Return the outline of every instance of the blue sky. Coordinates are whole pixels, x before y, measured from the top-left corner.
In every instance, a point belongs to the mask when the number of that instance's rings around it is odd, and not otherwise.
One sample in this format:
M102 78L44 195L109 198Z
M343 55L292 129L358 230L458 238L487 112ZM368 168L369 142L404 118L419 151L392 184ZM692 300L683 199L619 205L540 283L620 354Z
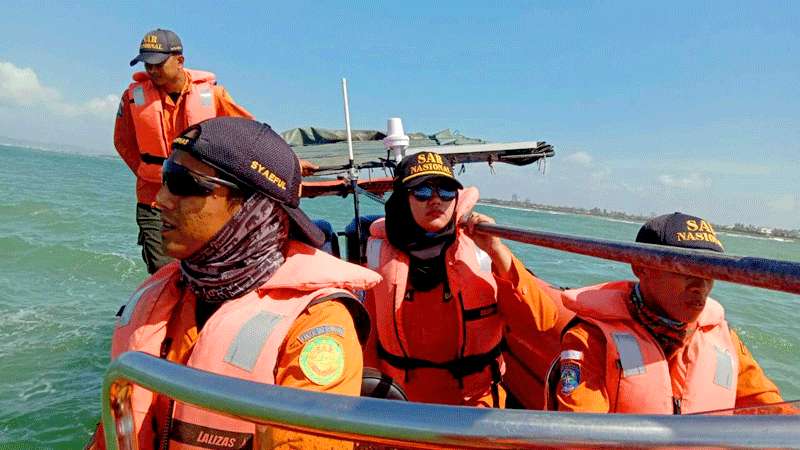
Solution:
M56 3L40 8L27 3L4 3L0 24L5 37L0 46L0 136L77 145L91 152L113 154L112 127L118 97L133 73L128 64L145 32L156 27L174 29L183 39L188 67L212 70L239 102L277 130L306 125L339 128L343 125L339 79L349 78L353 127L383 130L387 117L402 117L407 130L434 132L446 127L493 141L546 140L557 148L544 176L531 169L499 167L495 177L484 168L469 169L465 181L479 185L485 196L508 198L513 194L541 203L613 209L639 213L682 211L704 216L717 223L739 222L800 229L800 3L791 1L731 2L496 2L258 2L219 6L220 2L108 2Z

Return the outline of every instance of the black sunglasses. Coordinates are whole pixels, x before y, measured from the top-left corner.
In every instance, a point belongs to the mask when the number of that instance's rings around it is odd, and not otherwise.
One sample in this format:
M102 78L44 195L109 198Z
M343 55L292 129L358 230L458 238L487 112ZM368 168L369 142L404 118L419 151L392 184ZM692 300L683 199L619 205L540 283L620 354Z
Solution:
M426 201L430 200L435 192L442 201L451 201L456 198L457 190L455 189L450 189L439 186L432 186L428 184L425 184L411 188L410 192L412 196L419 201Z
M217 186L225 186L232 189L241 190L237 185L229 181L215 177L198 173L172 161L171 159L167 159L164 163L162 169L162 184L167 186L168 190L174 195L179 196L209 196Z

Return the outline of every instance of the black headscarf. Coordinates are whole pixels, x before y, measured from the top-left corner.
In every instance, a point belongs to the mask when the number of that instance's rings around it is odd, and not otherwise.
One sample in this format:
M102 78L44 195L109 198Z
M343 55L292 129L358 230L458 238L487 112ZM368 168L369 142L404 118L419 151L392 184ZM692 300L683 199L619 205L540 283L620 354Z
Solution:
M455 214L444 228L437 232L429 232L420 227L413 218L410 208L407 189L395 189L385 204L386 217L385 222L387 237L391 245L409 255L409 282L414 290L423 291L429 291L445 280L446 274L444 257L446 249L455 241Z

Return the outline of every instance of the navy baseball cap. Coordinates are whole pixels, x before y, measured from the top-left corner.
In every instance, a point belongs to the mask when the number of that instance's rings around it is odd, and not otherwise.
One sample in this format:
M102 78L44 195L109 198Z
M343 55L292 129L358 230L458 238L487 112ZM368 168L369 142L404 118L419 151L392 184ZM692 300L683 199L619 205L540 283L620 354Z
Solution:
M398 164L395 170L395 183L397 187L408 189L421 184L429 180L438 179L459 189L463 188L462 184L454 177L452 166L447 159L438 153L428 151L405 156Z
M149 64L161 64L173 54L182 54L183 50L182 43L177 34L169 30L157 29L147 33L143 38L140 44L139 50L139 54L130 62L130 66L133 66L139 62L143 62Z
M694 249L702 249L720 252L724 252L724 247L717 237L711 223L701 218L676 212L672 214L662 215L649 220L641 227L636 237L636 242Z
M319 249L325 241L325 235L299 207L302 184L302 178L299 160L291 148L269 125L249 119L237 117L220 117L206 120L190 127L182 132L172 143L172 150L183 150L219 171L223 177L232 181L246 191L260 191L279 204L287 213L293 226L299 233L298 238Z

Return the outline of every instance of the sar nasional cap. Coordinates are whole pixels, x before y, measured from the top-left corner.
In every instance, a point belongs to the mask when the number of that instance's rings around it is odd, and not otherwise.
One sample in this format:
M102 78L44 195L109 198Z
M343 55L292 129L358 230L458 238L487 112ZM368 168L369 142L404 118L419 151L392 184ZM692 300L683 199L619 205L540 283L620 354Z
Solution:
M724 252L724 247L717 237L711 223L701 218L676 212L671 214L662 215L649 220L640 228L636 238L636 242L687 248L711 250L718 252Z
M453 169L448 160L441 155L435 152L422 152L408 155L402 159L395 169L395 184L399 187L407 189L421 184L429 180L439 178L460 189L464 187L461 184L453 175Z
M297 157L291 148L269 125L249 119L237 117L220 117L203 121L188 128L172 141L172 149L187 151L193 156L221 172L223 178L230 179L245 191L260 191L278 203L287 213L293 225L300 234L300 238L311 245L319 248L325 241L324 234L299 207L302 184L301 168Z
M143 62L149 64L159 64L165 61L172 54L182 54L183 50L182 44L180 38L173 31L161 29L157 29L147 33L143 38L140 44L139 50L139 54L130 62L130 66L133 66L139 62Z

